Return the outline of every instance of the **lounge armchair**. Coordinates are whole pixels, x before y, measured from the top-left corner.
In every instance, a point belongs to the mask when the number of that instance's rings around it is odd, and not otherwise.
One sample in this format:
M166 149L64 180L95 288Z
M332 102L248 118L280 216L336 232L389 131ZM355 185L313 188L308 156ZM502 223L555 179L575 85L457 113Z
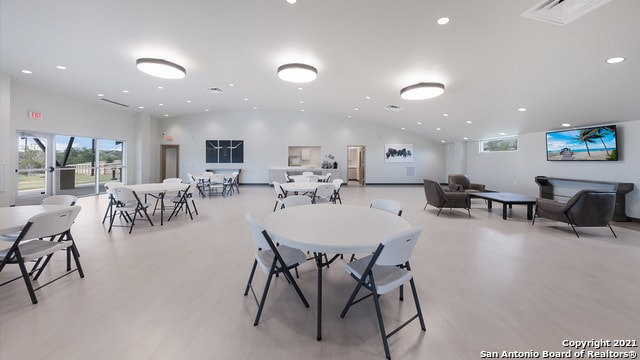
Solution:
M564 203L553 200L541 198L537 198L534 217L531 224L535 224L536 217L541 217L563 222L567 223L570 225L577 237L579 237L575 227L593 227L608 226L616 239L617 237L610 224L615 208L616 196L616 192L589 190L581 190L574 195L568 202Z
M450 191L478 192L482 192L485 191L485 184L472 183L467 175L461 174L450 174L448 177L448 183Z
M424 179L424 189L427 202L422 210L426 209L427 205L431 205L439 209L438 216L443 208L463 208L467 210L470 218L470 195L465 192L445 192L439 183L432 180Z

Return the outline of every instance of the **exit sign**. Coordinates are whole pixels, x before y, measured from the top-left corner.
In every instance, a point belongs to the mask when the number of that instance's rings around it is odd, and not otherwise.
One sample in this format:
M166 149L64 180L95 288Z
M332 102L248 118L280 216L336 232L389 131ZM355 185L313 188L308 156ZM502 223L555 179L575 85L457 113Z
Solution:
M31 119L36 120L40 120L42 119L42 115L41 112L31 111L29 111L28 114L28 118Z

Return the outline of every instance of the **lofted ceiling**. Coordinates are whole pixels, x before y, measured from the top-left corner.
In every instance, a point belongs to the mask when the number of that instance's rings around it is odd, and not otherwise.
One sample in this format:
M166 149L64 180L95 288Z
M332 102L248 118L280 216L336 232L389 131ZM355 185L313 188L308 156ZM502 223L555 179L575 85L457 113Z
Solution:
M122 111L148 113L155 118L176 117L230 110L273 110L324 114L351 122L383 123L437 141L454 142L557 129L569 122L572 127L640 120L637 85L640 78L640 0L614 0L563 26L520 16L541 0L299 0L293 5L284 0L109 0L1 0L0 5L0 71L16 81ZM185 66L188 75L182 80L162 80L136 70L136 59L143 57L162 58ZM302 85L281 81L275 72L279 65L298 61L318 68L317 80ZM446 88L444 95L428 100L401 100L400 88L419 82L442 82ZM626 62L608 65L604 60L616 56L626 57ZM443 16L451 19L445 26L435 22ZM386 110L389 105L398 106L400 111ZM106 102L103 98L129 107Z

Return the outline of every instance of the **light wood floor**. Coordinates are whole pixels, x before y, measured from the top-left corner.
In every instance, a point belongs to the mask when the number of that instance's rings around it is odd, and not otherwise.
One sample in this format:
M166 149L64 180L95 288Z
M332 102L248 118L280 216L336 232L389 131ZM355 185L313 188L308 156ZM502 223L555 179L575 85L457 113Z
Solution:
M0 288L0 360L27 359L111 359L385 359L371 300L353 307L344 320L338 315L355 283L344 271L344 262L337 262L324 272L324 336L321 342L315 340L316 270L312 261L302 265L299 282L312 307L305 308L281 276L273 284L259 326L252 326L257 307L252 298L242 296L253 259L253 249L243 215L248 212L261 219L273 209L275 193L269 186L241 186L241 193L227 198L197 199L200 214L192 221L184 214L161 227L140 222L130 236L125 228L115 228L110 235L100 222L107 202L105 196L80 198L83 209L73 229L86 275L82 280L75 273L37 292L39 304L31 305L24 283L17 281ZM474 200L471 219L464 210L444 210L438 218L433 207L424 210L424 193L421 186L343 187L344 203L365 206L374 198L391 198L403 203L405 219L424 229L411 261L427 326L423 333L415 321L390 339L392 359L480 359L480 351L567 351L562 340L637 339L640 333L640 236L637 230L613 226L619 237L615 239L607 228L581 228L578 239L567 225L539 219L534 227L526 218L526 207L515 205L508 221L502 221L500 206L489 212L484 202ZM383 312L389 328L411 313L413 305L409 292L402 304L394 293L382 296ZM62 253L46 270L49 278L64 269ZM19 272L16 265L0 272L0 283ZM259 271L254 283L261 291L266 276Z

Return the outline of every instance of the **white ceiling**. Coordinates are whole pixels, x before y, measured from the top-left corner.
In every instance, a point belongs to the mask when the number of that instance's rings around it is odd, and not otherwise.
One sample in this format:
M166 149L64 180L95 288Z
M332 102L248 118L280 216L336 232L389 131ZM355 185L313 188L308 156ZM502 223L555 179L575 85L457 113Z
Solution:
M540 0L300 0L292 6L284 0L57 0L1 0L0 70L17 82L22 82L123 111L146 112L159 118L238 109L279 110L326 114L354 121L385 123L435 140L456 141L557 129L565 122L578 126L640 120L638 85L640 78L640 0L614 0L563 27L520 16ZM141 57L158 57L178 63L187 69L186 79L162 80L137 71L134 60ZM320 70L316 81L302 85L283 82L276 75L277 66L291 62L305 62ZM400 88L422 81L444 83L447 91L438 98L420 101L401 100ZM623 55L627 61L614 65L605 64L606 58ZM99 95L131 107L125 108L101 101ZM399 113L383 109L390 104L404 108ZM443 15L452 20L445 26L435 23ZM206 88L221 87L223 94L212 94ZM24 68L34 72L28 76L20 72ZM57 70L56 65L65 65L68 70Z

